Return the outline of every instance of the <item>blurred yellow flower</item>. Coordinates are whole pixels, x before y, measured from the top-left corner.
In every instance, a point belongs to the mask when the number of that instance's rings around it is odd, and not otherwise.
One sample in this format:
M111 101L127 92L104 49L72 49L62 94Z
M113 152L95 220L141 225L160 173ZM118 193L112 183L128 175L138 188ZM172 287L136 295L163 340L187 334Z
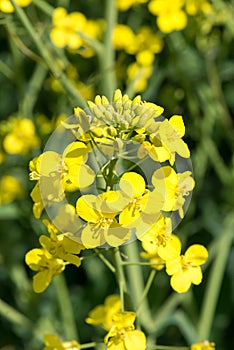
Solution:
M10 0L0 0L0 11L7 13L11 13L14 12L14 7L11 2ZM15 0L16 4L20 6L21 7L25 7L32 3L32 0Z
M32 121L28 119L24 118L13 118L9 118L7 122L9 131L6 135L3 140L3 147L6 153L13 154L21 154L23 155L28 153L31 149L39 146L40 142L39 138L35 134L35 127Z
M134 324L136 316L135 312L119 312L114 315L112 319L113 325L107 335L105 336L104 341L107 345L107 349L110 350L146 350L146 339L145 334L141 331L135 329Z
M190 350L215 350L215 344L214 342L210 342L206 340L205 341L194 344L191 345Z
M195 244L189 247L186 251L184 255L180 255L181 251L181 244L179 241L174 247L177 256L171 259L170 254L167 256L165 256L166 264L166 271L168 275L172 276L170 282L172 287L176 292L181 293L188 291L192 283L198 285L202 282L202 271L200 265L204 264L208 258L208 254L207 249L203 246L199 244Z
M43 350L80 350L80 346L78 342L74 340L72 341L68 341L64 342L60 341L60 340L57 336L49 334L46 334L44 337L45 347L44 346Z
M25 192L24 188L23 187L19 181L14 176L10 175L3 175L0 179L0 204L6 204L11 202L20 197L24 196Z
M186 14L183 10L184 0L151 0L148 6L150 11L153 15L157 16L157 23L160 30L165 33L169 33L175 30L181 30L185 28L187 24L187 18Z
M135 35L130 27L126 25L122 24L117 24L114 28L112 35L113 44L116 50L126 50L127 53L130 45L135 41Z
M86 57L91 57L94 53L93 49L87 43L84 36L91 38L95 38L99 37L103 29L103 23L99 21L88 20L83 13L79 12L73 12L68 14L66 9L61 7L56 7L53 13L53 27L50 33L51 40L55 46L62 48L66 46L72 50L78 50L78 52Z
M64 260L55 258L45 249L36 248L31 250L26 254L25 259L26 264L34 271L37 271L37 274L33 276L33 288L36 293L40 293L44 291L49 285L51 281L54 276L60 274L65 268Z
M116 0L117 2L117 6L120 11L125 11L132 7L133 6L134 6L148 2L148 0Z
M92 310L90 312L88 316L85 321L89 324L94 325L99 325L103 328L108 331L112 328L113 324L113 316L121 310L121 304L120 297L117 295L109 295L105 300L103 305L98 305Z

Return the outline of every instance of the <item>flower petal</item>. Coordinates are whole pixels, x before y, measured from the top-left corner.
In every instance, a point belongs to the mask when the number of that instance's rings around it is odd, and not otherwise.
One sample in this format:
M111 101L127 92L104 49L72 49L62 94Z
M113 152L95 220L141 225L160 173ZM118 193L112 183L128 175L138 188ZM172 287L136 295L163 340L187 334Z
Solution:
M123 175L119 183L120 188L128 197L133 198L142 196L145 190L145 183L144 178L140 175L134 172L128 172Z
M202 245L198 244L194 244L187 249L185 253L185 259L190 261L193 266L198 266L204 264L208 258L208 252L206 248Z

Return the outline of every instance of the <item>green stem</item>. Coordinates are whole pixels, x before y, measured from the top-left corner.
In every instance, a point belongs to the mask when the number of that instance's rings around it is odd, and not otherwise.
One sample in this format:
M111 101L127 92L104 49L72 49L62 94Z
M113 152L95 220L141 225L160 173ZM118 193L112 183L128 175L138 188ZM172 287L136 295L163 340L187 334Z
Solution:
M59 79L65 90L69 93L72 100L74 104L78 103L81 108L87 107L85 100L82 97L77 89L73 85L63 72L62 72L60 67L56 60L51 56L50 52L47 47L43 42L26 15L22 9L16 4L15 0L12 0L13 6L14 4L15 11L21 22L34 42L37 48L44 60L47 65L55 77Z
M108 97L106 98L111 99L114 91L117 85L115 73L114 68L115 70L115 52L113 48L112 36L113 30L116 24L117 20L117 9L115 0L106 0L105 7L106 11L105 12L106 27L104 39L104 46L102 51L98 52L100 69L102 74L102 87L103 93Z
M28 93L25 93L24 98L22 102L21 109L23 115L28 118L32 118L33 109L37 99L39 93L48 71L44 66L38 64L35 69L33 73L32 77L27 88Z
M47 1L39 0L33 0L33 4L36 6L46 14L50 16L54 15L53 14L54 8L50 5L49 5Z
M148 279L146 283L145 288L143 292L140 300L138 304L136 309L136 313L138 314L141 307L148 294L155 277L156 273L156 270L151 270L150 274L149 275Z
M156 330L163 326L166 322L169 317L180 303L183 297L181 294L179 294L173 293L163 304L157 312L155 317L153 321L153 326Z
M142 296L145 289L143 276L141 267L138 265L133 266L127 266L126 269L130 288L131 294L133 301L135 307L141 303L141 311L138 316L140 322L145 328L149 333L153 333L154 329L151 315L150 310L147 299L142 300ZM125 246L125 252L129 259L133 261L139 261L139 253L137 244L137 240Z
M80 347L80 349L84 349L93 348L98 344L94 342L90 342L92 343L81 344Z
M0 300L0 315L7 319L12 323L18 326L18 327L21 326L25 328L32 328L32 324L30 320L25 316L20 313L20 312L16 310L1 299Z
M119 248L114 248L112 252L113 259L116 271L116 277L118 282L120 294L121 304L121 310L124 311L125 309L125 294L127 297L128 292L127 287L125 276L122 264L122 259L120 253Z
M219 243L217 246L216 256L210 273L208 282L202 307L201 308L201 313L200 318L198 324L198 339L202 341L205 339L209 339L214 317L222 282L228 256L233 238L234 218L233 213L230 213L227 217L224 224L223 233L219 238Z
M67 339L72 339L79 340L74 318L73 309L71 302L70 297L65 278L63 274L60 274L53 279L53 282L55 286L57 294L58 301L60 308L63 325L66 340Z
M180 331L184 337L186 339L187 343L192 344L197 342L197 332L194 326L187 315L182 311L177 311L174 315L173 313L171 320L172 320L174 325L179 328ZM170 324L172 323L171 321Z
M110 262L103 254L98 251L98 249L95 249L95 251L98 256L110 270L111 272L116 273L116 269L115 268Z
M14 78L14 74L12 69L6 64L1 60L0 61L0 72L6 77L10 80L13 80Z

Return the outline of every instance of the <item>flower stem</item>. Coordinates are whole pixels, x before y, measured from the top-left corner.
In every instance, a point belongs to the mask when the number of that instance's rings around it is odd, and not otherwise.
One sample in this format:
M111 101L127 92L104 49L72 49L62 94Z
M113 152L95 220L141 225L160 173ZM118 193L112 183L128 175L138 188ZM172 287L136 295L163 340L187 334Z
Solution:
M69 293L64 275L60 274L53 279L53 282L55 286L57 294L58 302L60 307L62 320L63 322L63 327L66 339L73 339L78 341L78 335L75 323L74 315Z
M120 294L121 304L121 310L124 311L125 309L125 296L129 295L128 294L127 286L124 272L122 264L122 259L120 253L119 248L115 248L112 250L112 254L115 267L116 271L116 277L118 282Z
M126 267L127 273L131 294L133 298L133 302L135 307L141 303L141 311L138 316L141 323L149 333L154 333L154 327L152 327L152 319L147 299L142 299L143 294L145 289L144 285L144 281L141 268L138 264L134 266L132 265ZM138 250L137 241L135 241L125 246L125 252L128 257L130 261L139 261L139 254Z
M229 252L233 238L234 218L232 211L227 217L224 224L223 234L219 238L219 243L217 247L216 257L211 270L202 307L201 310L202 310L198 324L198 340L209 339L213 321L215 312L222 283L224 273Z
M102 74L102 87L103 93L108 97L106 98L111 99L113 93L117 86L115 72L114 70L115 66L115 52L113 48L112 37L113 30L115 26L117 19L117 15L116 0L106 0L105 9L106 9L105 13L106 27L104 38L104 45L102 51L98 52L100 69Z
M151 270L150 274L149 275L148 279L146 283L145 288L142 294L140 301L139 301L136 309L136 313L139 313L139 311L144 301L148 294L155 277L156 273L156 270Z
M0 300L0 315L1 315L17 326L17 327L22 326L22 327L32 329L32 324L30 320L25 316L20 313L20 312L16 310L1 299Z

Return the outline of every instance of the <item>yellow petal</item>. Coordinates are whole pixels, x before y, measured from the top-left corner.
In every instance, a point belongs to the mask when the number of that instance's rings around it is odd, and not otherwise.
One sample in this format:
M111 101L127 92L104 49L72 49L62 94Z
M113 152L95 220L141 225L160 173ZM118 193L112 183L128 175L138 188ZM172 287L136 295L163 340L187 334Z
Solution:
M63 158L67 158L71 160L72 159L76 161L77 163L81 163L87 160L88 148L83 142L72 142L66 147L63 153Z
M80 217L88 222L95 223L101 218L101 216L100 212L96 210L97 206L97 197L94 195L82 195L77 201L76 205L76 209L77 213Z
M158 251L159 256L164 260L166 261L168 260L172 260L176 259L180 256L181 248L181 243L179 239L176 235L171 234L170 236L165 243L165 244L159 246ZM170 274L172 274L168 272L172 272L172 268L168 263L167 270L168 268L167 273Z
M46 270L39 272L34 276L33 277L33 288L36 293L41 293L47 288L51 281L52 275L51 277L51 273L49 269L46 269Z
M174 115L169 119L169 123L174 127L177 132L179 136L179 137L183 137L185 134L185 128L182 116L178 115Z
M182 271L181 261L181 257L179 255L177 258L170 260L166 260L166 271L168 275L172 275L176 273L179 273L179 271Z
M140 175L134 172L127 172L129 173L125 173L121 178L119 185L121 190L130 198L139 197L144 193L145 189L145 183L144 178Z
M120 224L116 223L112 223L109 228L108 231L105 231L105 239L108 244L113 247L116 247L121 245L125 242L130 239L131 235L131 231L127 228L122 227Z
M85 247L89 249L92 248L100 247L106 243L104 233L105 231L106 230L100 227L96 227L96 226L91 224L87 224L82 231L81 238L82 242Z
M191 267L189 270L190 278L192 283L198 285L201 283L202 279L202 272L200 266L196 267Z
M172 276L170 282L171 286L175 291L179 293L183 293L188 291L191 285L191 280L190 275L188 271L184 272L180 271Z
M128 350L145 350L146 348L146 339L145 335L142 331L136 330L131 330L126 332L124 337L125 349Z
M53 27L50 33L51 42L52 41L54 45L60 48L62 48L66 46L67 44L67 35L66 31L62 28L58 27Z
M193 266L198 266L204 264L208 258L208 252L206 248L202 245L198 244L194 244L187 249L185 253L185 259L191 262Z

